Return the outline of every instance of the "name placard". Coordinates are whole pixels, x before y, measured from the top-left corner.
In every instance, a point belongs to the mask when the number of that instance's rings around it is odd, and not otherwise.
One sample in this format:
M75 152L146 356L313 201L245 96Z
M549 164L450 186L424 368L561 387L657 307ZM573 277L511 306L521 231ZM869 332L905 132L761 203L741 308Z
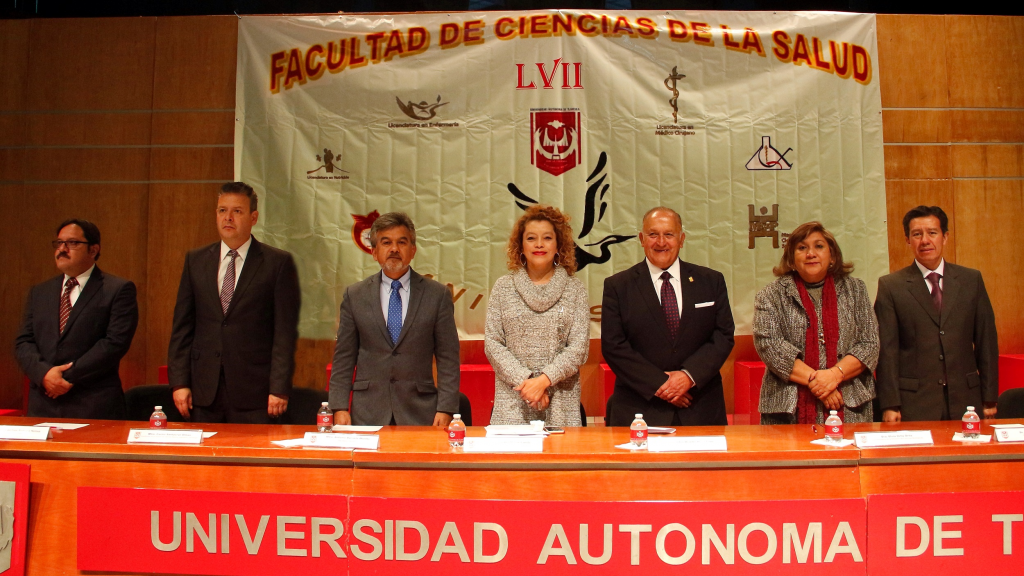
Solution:
M178 444L191 445L197 445L201 444L203 437L203 430L181 429L131 429L126 443Z
M514 437L500 436L498 437L479 437L465 438L463 450L470 453L538 453L543 452L543 437Z
M933 445L934 443L930 430L908 430L906 431L880 432L863 433L859 432L854 434L856 444L858 448L868 448L894 446L921 445Z
M377 450L379 447L379 435L354 434L326 433L307 432L304 435L302 446L339 449L358 449Z
M1024 442L1024 428L1019 428L1016 427L1012 428L1001 428L994 430L994 434L998 442Z
M725 436L689 436L685 437L648 437L648 452L686 452L719 451L727 451L727 442Z
M0 425L0 440L46 440L53 437L51 427L32 426Z

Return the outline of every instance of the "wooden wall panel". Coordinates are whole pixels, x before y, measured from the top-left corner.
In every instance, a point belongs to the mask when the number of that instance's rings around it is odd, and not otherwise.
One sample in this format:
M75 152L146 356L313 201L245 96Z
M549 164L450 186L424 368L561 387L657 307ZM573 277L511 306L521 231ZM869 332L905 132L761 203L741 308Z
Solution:
M946 110L883 110L883 142L888 143L944 143L950 141L950 112Z
M951 142L995 142L1018 143L1024 142L1024 111L1020 110L951 110Z
M914 256L907 243L902 227L902 219L908 210L921 204L942 206L949 217L949 228L951 233L955 230L956 208L951 180L887 180L886 185L889 254L890 272L906 267L913 261ZM951 234L950 241L947 245L945 255L950 261L956 262L957 243L956 237Z
M914 41L920 38L941 38L945 20L943 16L925 15L878 15L876 19L878 42L878 70L883 107L944 107L948 105L948 97L946 87L946 53L932 42Z
M180 180L215 180L224 182L233 181L233 148L178 148L153 149L150 178L155 181Z
M147 110L151 108L153 95L153 71L156 18L96 18L92 19L32 19L29 52L27 110Z
M884 151L885 173L887 179L944 179L950 177L950 147L946 145L930 145L918 146L902 145L900 146L885 146Z
M27 76L29 35L31 20L0 20L0 78L4 78L5 82L0 82L0 111L23 110L25 96L25 84L24 80Z
M5 257L9 265L8 273L0 274L0 344L5 352L0 355L0 408L20 408L22 404L22 374L13 356L13 342L19 331L27 289L30 284L20 279L25 273L27 261L34 260L44 263L54 255L47 245L30 247L26 242L20 241L16 244L8 242ZM23 238L27 231L22 214L15 210L21 207L20 199L24 198L24 187L22 183L10 184L0 184L0 214L20 216L15 218L6 218L0 232L5 240ZM44 273L37 276L42 280L46 277ZM50 270L56 272L52 263Z
M156 30L157 42L155 72L153 79L155 89L153 109L235 109L235 76L238 17L230 16L177 17L163 17L158 19Z
M50 113L28 114L24 116L28 124L28 138L24 141L26 145L39 146L149 146L151 123L149 111L138 113L86 113L82 114L68 113Z
M1024 177L1024 144L990 144L988 145L960 145L952 147L951 162L954 177L993 177L997 178L1018 177Z
M48 182L57 181L78 181L145 182L150 179L150 148L29 148L21 150L24 164L23 175L24 180Z
M945 29L946 60L948 64L949 106L963 107L1024 108L1024 53L1024 18L1004 16L945 16ZM910 42L914 44L931 45L931 42Z
M156 382L158 367L167 364L167 348L170 338L174 305L186 254L190 250L218 241L215 219L216 200L219 187L214 184L151 184L146 244L147 250L147 274L150 287L147 296L149 307L149 320L146 328L147 340L152 343L147 352L145 379L137 383Z
M152 141L153 145L175 144L213 145L217 144L233 146L234 138L234 111L194 112L157 112L152 115Z
M966 180L956 181L954 188L957 217L957 229L958 263L981 270L996 314L1000 348L1002 353L1018 353L1024 350L1024 281L1024 254L1015 248L1014 238L1019 237L1020 217L1024 212L1024 180Z

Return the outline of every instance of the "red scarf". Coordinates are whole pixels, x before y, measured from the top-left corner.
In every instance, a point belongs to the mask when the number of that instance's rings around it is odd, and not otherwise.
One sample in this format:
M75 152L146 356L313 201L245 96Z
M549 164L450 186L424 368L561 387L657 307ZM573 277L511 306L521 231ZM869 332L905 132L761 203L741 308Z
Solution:
M804 362L813 369L828 369L837 363L837 351L839 332L837 296L833 276L827 276L822 291L821 299L823 330L826 352L826 358L824 364L819 357L819 321L814 304L808 293L804 281L797 275L793 276L800 295L802 304L808 316L808 324L805 339ZM816 423L817 407L820 402L810 390L809 386L798 386L799 392L796 415L798 424ZM841 408L838 412L840 419L845 418Z

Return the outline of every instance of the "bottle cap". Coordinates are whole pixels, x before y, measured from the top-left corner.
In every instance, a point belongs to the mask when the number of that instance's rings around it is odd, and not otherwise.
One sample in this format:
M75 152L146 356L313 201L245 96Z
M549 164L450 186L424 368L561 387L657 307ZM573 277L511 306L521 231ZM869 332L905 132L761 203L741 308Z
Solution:
M642 418L642 414L638 414L640 413L636 414L635 413L635 418Z
M453 415L454 420L455 419L461 419L461 414L456 413L456 414Z
M976 409L972 406L967 406L967 410L969 411L973 411Z
M327 402L322 402L322 406L325 407L326 407L330 404Z
M162 406L155 406L155 410L162 410Z
M837 415L837 411L835 410L831 410L830 413L830 415Z

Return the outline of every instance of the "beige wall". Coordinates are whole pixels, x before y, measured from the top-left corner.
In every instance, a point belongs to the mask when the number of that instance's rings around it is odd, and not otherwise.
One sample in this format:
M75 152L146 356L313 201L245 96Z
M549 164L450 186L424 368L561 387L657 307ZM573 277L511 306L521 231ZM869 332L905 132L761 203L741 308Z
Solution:
M0 408L21 406L21 376L11 351L27 289L55 273L48 243L58 222L73 215L95 221L103 231L103 269L134 280L139 287L140 327L121 371L126 387L155 382L158 366L165 364L174 297L185 251L217 239L212 219L217 184L231 179L237 17L228 16L0 21L0 171L0 245L7 247L8 272L0 276L0 344ZM1024 262L1014 243L1015 224L1024 210L1024 66L1024 47L1007 39L1024 37L1024 18L1000 17L879 15L879 66L882 94L891 269L910 263L899 222L904 211L917 203L941 204L951 216L950 260L983 270L995 308L1002 352L1024 352L1024 321L1022 317ZM303 340L298 349L296 386L322 387L324 365L331 360L332 341ZM599 345L594 345L584 376L584 404L594 414L603 400L598 379ZM750 337L740 337L734 359L755 359ZM479 345L470 342L462 353L465 361L483 361ZM724 369L731 406L732 361Z

